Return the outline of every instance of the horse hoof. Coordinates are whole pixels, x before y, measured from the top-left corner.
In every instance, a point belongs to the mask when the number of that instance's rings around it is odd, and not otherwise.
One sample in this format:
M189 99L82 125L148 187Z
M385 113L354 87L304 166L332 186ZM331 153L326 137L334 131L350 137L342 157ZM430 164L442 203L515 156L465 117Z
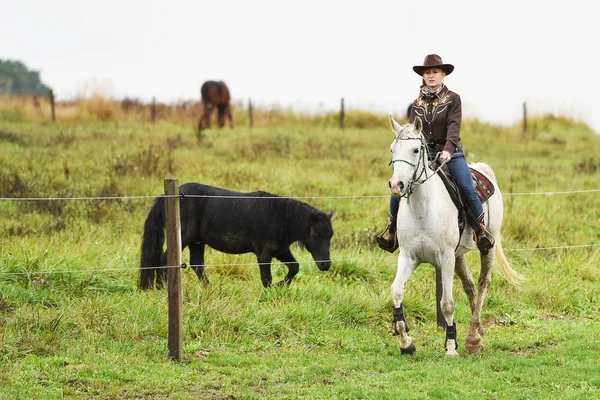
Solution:
M455 351L457 350L448 350L445 356L448 358L455 358L459 357L459 354Z
M446 342L446 348L445 346L446 353L446 357L459 357L459 355L456 350L458 346L457 345L455 340L453 339L448 339Z
M472 343L467 343L465 346L466 351L470 354L474 355L478 355L483 353L485 346L481 343L476 344Z
M401 355L409 355L414 356L416 353L416 346L413 341L406 349L400 348Z

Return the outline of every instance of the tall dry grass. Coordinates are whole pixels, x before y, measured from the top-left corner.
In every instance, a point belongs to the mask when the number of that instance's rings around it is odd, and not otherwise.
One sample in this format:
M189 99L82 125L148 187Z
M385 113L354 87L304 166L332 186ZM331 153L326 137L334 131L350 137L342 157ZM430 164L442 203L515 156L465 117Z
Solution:
M55 99L55 117L57 122L78 123L97 121L126 121L140 123L166 123L195 128L203 110L200 100L182 100L170 103L149 101L128 97L118 100L112 95L110 85L90 84L79 91L74 99L64 100L59 98ZM277 105L259 107L243 101L235 101L231 104L235 127L247 126L264 127L299 125L317 127L337 127L340 123L340 112L330 112L315 114L297 112L290 107ZM50 122L52 118L51 101L47 98L41 98L34 96L14 96L2 95L0 99L0 119L11 122L32 122L37 123ZM345 112L345 127L351 129L379 128L387 124L387 115L349 108ZM212 113L212 125L216 127L216 112ZM400 115L394 117L401 121L404 117Z

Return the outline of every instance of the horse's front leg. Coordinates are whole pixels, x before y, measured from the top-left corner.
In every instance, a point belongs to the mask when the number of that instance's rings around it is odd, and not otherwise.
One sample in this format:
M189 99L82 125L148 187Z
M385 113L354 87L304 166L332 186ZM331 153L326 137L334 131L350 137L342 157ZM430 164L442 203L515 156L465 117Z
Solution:
M442 284L442 296L440 304L441 310L446 322L446 337L445 341L446 357L457 357L458 355L456 350L458 347L457 341L456 326L453 319L455 306L454 305L452 290L455 267L454 250L449 250L440 257L440 268Z
M404 288L407 281L418 265L416 261L404 255L401 250L398 260L398 264L396 276L391 287L391 292L394 305L393 319L394 329L395 333L399 336L399 342L401 354L415 355L416 351L416 347L412 338L408 335L409 327L405 318L403 308Z
M268 251L264 251L257 256L257 261L259 265L260 272L261 278L262 283L265 288L269 288L272 282L271 267L272 256Z
M292 281L299 271L299 264L292 254L289 248L283 252L276 255L277 259L285 264L288 268L288 272L286 276L285 276L283 280L277 283L278 286L289 285Z
M209 130L211 127L211 116L213 109L212 105L208 104L205 110L206 120L206 126Z
M221 105L220 104L217 108L217 124L219 128L223 128L224 126L225 115L224 112L224 107Z
M190 263L195 273L202 283L206 285L210 283L205 273L204 258L205 245L202 243L195 243L190 245L189 244L190 256Z

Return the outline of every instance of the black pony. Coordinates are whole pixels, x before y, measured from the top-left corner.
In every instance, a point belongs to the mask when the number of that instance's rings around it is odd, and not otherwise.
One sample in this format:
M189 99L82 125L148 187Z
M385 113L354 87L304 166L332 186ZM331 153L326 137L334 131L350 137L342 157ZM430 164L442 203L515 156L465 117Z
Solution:
M233 128L233 121L230 104L231 98L229 90L226 84L222 81L205 81L201 87L202 114L198 124L199 131L211 127L211 115L214 108L217 108L217 124L220 129L225 126L225 117L228 118L230 127Z
M180 186L180 212L182 249L189 246L190 254L190 263L201 282L209 283L204 271L204 255L205 245L222 252L233 254L254 253L258 260L262 283L266 288L272 284L271 265L272 258L276 258L288 267L288 273L278 285L289 284L298 272L299 266L290 249L291 243L298 242L310 252L320 270L326 271L331 267L330 252L330 244L333 233L331 218L332 212L325 213L303 202L261 191L249 193L241 193L197 183L187 183ZM163 197L158 197L149 213L145 224L141 252L141 264L139 286L143 291L154 286L160 288L166 280L167 272L165 267L168 258L163 250L165 221L164 205L165 201Z

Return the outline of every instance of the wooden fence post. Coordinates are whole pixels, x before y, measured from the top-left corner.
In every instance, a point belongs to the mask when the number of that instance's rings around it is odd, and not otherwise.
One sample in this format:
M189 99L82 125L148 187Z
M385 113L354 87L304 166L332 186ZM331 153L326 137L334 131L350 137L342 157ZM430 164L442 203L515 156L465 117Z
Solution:
M51 111L52 121L54 122L56 121L55 110L55 99L54 94L52 89L50 89L49 94L51 107Z
M252 104L251 99L248 99L248 104L249 120L249 124L252 129L253 126L253 108Z
M181 271L180 267L182 263L181 248L180 212L179 203L179 188L177 179L164 179L164 185L165 195L167 195L165 203L166 225L168 280L168 339L169 355L172 360L177 361L181 361L183 350L183 301Z
M523 102L523 137L526 135L527 131L527 107L525 102Z
M155 97L153 97L151 107L151 121L154 123L156 119L156 102Z
M344 129L345 125L345 119L344 104L344 100L342 97L341 101L340 120L340 128L343 129Z

